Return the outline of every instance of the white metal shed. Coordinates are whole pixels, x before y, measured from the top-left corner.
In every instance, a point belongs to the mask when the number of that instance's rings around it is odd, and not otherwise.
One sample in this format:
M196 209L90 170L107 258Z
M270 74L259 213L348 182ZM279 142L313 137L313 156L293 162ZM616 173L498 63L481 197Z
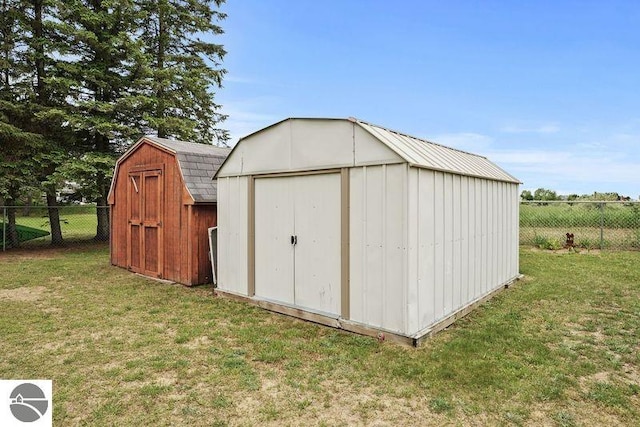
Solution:
M484 157L443 146L354 119L327 119L289 118L241 139L216 174L218 182L218 293L251 301L268 309L360 333L387 337L419 344L421 339L448 325L477 305L518 278L519 181Z

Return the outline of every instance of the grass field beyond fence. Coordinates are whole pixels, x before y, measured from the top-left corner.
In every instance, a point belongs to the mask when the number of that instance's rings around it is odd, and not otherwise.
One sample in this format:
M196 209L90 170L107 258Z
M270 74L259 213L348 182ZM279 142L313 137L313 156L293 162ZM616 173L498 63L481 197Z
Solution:
M73 242L86 241L92 240L96 235L97 222L96 209L110 209L106 207L95 208L97 207L92 205L75 206L65 206L59 207L60 223L62 234L64 241L69 243ZM39 206L33 206L28 208L20 207L16 208L16 224L20 226L25 226L50 233L50 225L47 207ZM31 240L21 242L21 247L41 247L51 243L51 234ZM6 217L8 208L4 207L0 207L0 223L8 224L8 220ZM0 225L0 236L3 236L6 226ZM7 242L0 240L0 250L2 250L3 244Z
M637 425L640 414L640 351L637 344L640 325L640 252L601 252L559 253L530 249L521 250L521 270L526 278L416 349L383 342L268 312L245 304L213 297L209 287L190 288L151 281L110 265L105 247L86 247L79 251L53 249L0 253L0 378L33 378L54 379L54 425L167 425L211 426L388 425L528 425L532 426Z
M523 202L520 206L520 244L548 249L559 249L564 245L567 233L573 233L576 247L588 249L615 249L619 250L640 249L640 202ZM90 241L96 234L96 206L66 206L60 208L61 225L64 242ZM17 224L43 230L49 232L49 222L46 207L31 207L27 214L23 207L17 210ZM22 243L22 247L40 247L51 243L50 235ZM5 212L4 208L0 206L0 211Z
M594 248L605 249L635 249L640 248L640 203L636 202L525 202L520 205L520 244L541 246L549 248L560 247L566 242L566 232L574 235L575 244L579 247L590 249Z

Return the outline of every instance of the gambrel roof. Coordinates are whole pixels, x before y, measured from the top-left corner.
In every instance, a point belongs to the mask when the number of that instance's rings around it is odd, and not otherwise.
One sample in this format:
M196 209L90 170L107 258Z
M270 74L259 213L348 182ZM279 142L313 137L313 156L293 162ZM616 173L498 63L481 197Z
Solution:
M310 168L354 167L375 164L407 163L414 167L497 181L520 183L517 179L483 156L448 147L379 126L354 118L339 119L323 118L288 118L241 138L218 171L215 176L225 176L266 173L281 170L295 171ZM271 147L271 152L267 151L265 140ZM256 137L259 133L262 137L261 142ZM279 156L278 161L274 160L274 156Z
M217 189L216 182L211 180L232 149L208 145L167 139L150 136L144 136L127 150L116 163L116 170L113 176L117 176L118 165L142 144L147 143L158 147L164 150L175 154L186 188L196 203L213 203L217 201Z

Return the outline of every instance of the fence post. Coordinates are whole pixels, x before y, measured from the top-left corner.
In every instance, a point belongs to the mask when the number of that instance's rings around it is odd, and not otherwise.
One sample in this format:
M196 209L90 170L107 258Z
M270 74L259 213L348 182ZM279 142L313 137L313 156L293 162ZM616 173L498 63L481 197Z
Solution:
M600 249L602 250L604 246L603 230L604 228L604 210L605 202L601 202L599 205L600 211Z
M7 213L7 207L5 206L3 206L3 252L6 251L6 231Z

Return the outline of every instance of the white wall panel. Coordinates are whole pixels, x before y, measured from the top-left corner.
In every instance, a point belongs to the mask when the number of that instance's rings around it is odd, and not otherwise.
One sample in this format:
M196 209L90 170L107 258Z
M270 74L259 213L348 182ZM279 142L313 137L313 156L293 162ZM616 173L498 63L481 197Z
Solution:
M444 279L443 283L444 293L444 304L443 308L444 313L451 312L455 307L453 299L453 266L454 232L453 189L453 175L443 173L444 182L443 199L444 210L443 223L444 232L443 237L444 252L443 256L444 264Z
M407 312L406 314L407 330L411 331L419 329L420 319L420 314L419 310L421 298L420 288L419 265L419 241L420 225L418 220L419 214L419 198L412 196L418 194L420 190L419 185L418 171L414 168L409 168L407 176L407 240L407 255L406 259L407 269L407 277L406 281L407 291L406 297L407 301Z
M401 157L358 125L350 121L326 119L293 119L284 121L244 138L231 153L218 173L219 177L242 175L256 175L277 172L315 170L364 165L396 164L405 163Z
M290 122L286 121L266 129L254 135L243 140L241 144L234 148L231 153L218 172L218 177L255 174L285 170L289 170L291 163L291 139Z
M407 165L372 166L350 170L350 255L351 259L350 276L350 306L351 320L398 332L405 332L406 326L406 227L406 201L405 197Z
M349 175L350 183L350 246L349 250L350 264L350 275L349 279L350 297L350 318L363 322L366 317L365 310L367 303L366 292L365 294L367 273L366 269L367 261L366 228L366 212L364 208L366 203L366 194L365 190L366 174L366 168L352 168Z
M453 239L452 258L452 279L451 288L453 292L452 299L452 308L459 308L465 304L461 299L462 289L462 282L461 277L463 270L461 262L462 256L462 246L461 242L462 238L461 227L462 227L461 220L462 215L461 208L461 177L458 175L452 175L453 181L453 186L451 194L453 214L452 217Z
M460 220L460 257L457 269L460 275L459 290L459 306L464 306L469 300L470 293L469 266L469 217L469 181L471 178L462 176L460 184L459 204Z
M517 258L517 226L518 191L516 184L488 181L480 178L455 176L440 172L411 168L409 172L408 236L416 235L416 242L409 237L409 272L407 281L417 281L417 290L409 294L417 293L418 316L415 320L415 310L409 312L408 333L415 333L435 323L516 277L518 273ZM417 204L410 201L412 197L418 198ZM412 289L413 283L408 283L408 289Z
M231 177L218 179L217 183L218 199L217 209L218 243L218 288L230 292L247 295L248 289L247 257L248 253L248 217L248 177Z
M355 126L352 130L354 139L354 162L355 166L376 165L394 163L404 163L404 160L392 150L384 144L381 144L379 140L359 126Z
M435 172L431 171L412 168L409 172L418 176L418 193L410 194L410 198L418 198L417 227L417 233L410 229L409 234L416 234L418 238L418 252L416 260L418 264L419 298L419 323L411 330L414 332L433 322L433 320L439 316L436 312L436 306L440 306L441 300L436 301L436 269L435 265L436 241L435 236L437 227L435 221L436 209L440 208L435 204ZM409 257L414 260L414 255Z
M364 212L364 240L361 244L365 245L364 276L364 315L365 323L382 327L384 322L383 315L384 309L383 305L385 297L384 281L386 274L386 267L383 250L385 231L383 226L384 222L383 195L383 172L381 167L365 168L364 181L364 204L362 208ZM351 241L352 245L356 242Z
M382 166L384 178L383 184L384 192L384 200L383 209L385 210L383 227L384 231L384 250L385 280L384 284L385 294L383 321L386 329L404 331L406 327L406 314L407 310L406 297L406 279L407 275L405 259L406 255L406 195L407 166L403 165L394 165Z
M295 143L291 143L290 161L289 170L325 169L335 167L346 167L354 165L353 123L347 121L329 120L309 120L300 119L290 121L290 136Z

